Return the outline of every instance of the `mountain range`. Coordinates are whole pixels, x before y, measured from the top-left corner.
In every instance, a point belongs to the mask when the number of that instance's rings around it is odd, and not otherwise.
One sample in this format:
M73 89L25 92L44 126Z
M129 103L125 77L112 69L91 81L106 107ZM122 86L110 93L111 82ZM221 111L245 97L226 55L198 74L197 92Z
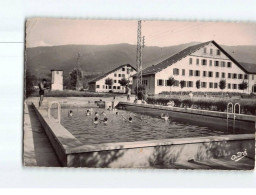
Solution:
M60 69L64 71L64 77L68 76L70 71L74 68L77 62L77 54L80 53L80 65L83 71L88 75L97 75L115 68L123 64L130 64L135 66L136 62L136 45L124 44L102 45L71 45L49 46L27 48L25 52L26 66L26 70L28 70L34 75L39 78L49 75L52 69ZM182 50L190 46L197 44L196 42L189 43L166 47L146 46L143 50L142 61L143 59L143 68L156 64ZM256 64L256 46L229 46L221 45L230 55L240 62L252 63Z

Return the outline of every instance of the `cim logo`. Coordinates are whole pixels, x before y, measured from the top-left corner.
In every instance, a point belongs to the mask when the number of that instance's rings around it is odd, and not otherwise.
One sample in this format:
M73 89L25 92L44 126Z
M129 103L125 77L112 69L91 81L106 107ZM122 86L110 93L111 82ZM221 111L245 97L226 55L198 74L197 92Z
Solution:
M246 156L247 156L247 153L246 148L244 152L237 152L237 154L236 155L232 155L231 158L231 160L236 161L236 162L240 160Z

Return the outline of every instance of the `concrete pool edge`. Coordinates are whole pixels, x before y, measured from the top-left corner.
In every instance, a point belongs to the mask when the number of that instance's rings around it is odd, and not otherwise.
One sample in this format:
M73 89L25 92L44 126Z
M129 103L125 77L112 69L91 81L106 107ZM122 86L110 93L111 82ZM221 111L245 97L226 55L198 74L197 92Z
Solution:
M187 147L197 147L196 151L203 145L208 145L215 142L218 146L219 143L228 143L237 142L245 144L248 142L252 143L254 146L255 135L253 134L232 135L216 136L201 137L189 138L182 138L159 140L140 141L132 142L126 142L112 143L100 144L84 145L78 140L66 129L62 125L52 121L48 119L47 115L47 111L42 109L38 109L34 104L32 104L42 125L43 126L50 141L59 159L63 166L72 167L113 167L117 168L126 167L130 167L125 162L127 157L119 157L122 159L115 159L119 163L103 164L97 164L97 161L93 160L94 163L89 163L84 159L91 159L98 155L105 156L104 152L111 153L116 153L117 151L121 152L128 153L130 157L134 158L136 160L136 155L141 154L140 151L147 151L152 153L156 149L160 147L170 147L174 148ZM148 164L140 165L134 164L133 168L138 167L147 167L150 165ZM186 157L186 160L190 160L192 153ZM192 155L196 155L194 150ZM137 157L141 159L141 155ZM131 152L133 156L130 155Z
M128 102L118 102L120 103L116 106L122 107L123 106L133 106L147 108L163 110L166 110L176 112L191 114L208 116L221 118L226 119L227 117L227 113L225 112L213 111L207 110L193 109L189 108L171 107L159 105L147 104L136 104ZM247 121L256 123L256 116L252 115L238 114L236 114L236 120ZM233 116L233 114L229 113L229 116ZM231 120L231 117L230 118Z

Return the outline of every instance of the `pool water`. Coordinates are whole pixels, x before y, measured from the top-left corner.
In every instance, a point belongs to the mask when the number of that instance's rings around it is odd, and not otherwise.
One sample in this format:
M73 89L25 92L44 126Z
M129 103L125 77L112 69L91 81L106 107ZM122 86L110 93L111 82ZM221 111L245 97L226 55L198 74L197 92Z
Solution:
M103 109L95 108L93 110L93 116L86 116L86 108L74 108L72 117L68 116L69 109L62 109L61 114L61 124L79 140L84 144L98 144L103 143L126 142L152 140L156 140L174 138L197 137L219 135L249 133L244 131L236 130L225 127L220 128L215 126L210 126L187 123L186 119L177 121L171 118L167 121L166 121L160 117L161 113L157 116L152 116L149 114L140 114L123 110L110 111L107 111ZM107 125L102 122L98 124L93 124L94 114L95 112L102 113L104 110L108 119ZM56 117L57 111L53 108L52 115ZM104 119L104 115L100 114L98 119L103 120ZM133 122L131 123L127 120L131 115ZM116 111L119 113L116 116Z

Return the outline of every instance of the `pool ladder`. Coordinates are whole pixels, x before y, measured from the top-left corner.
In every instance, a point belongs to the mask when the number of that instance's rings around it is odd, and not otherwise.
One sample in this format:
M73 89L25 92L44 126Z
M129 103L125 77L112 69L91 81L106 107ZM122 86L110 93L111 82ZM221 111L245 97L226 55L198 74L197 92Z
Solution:
M227 105L227 129L228 127L228 121L230 117L228 116L231 116L231 118L233 114L233 128L234 130L235 128L235 124L237 112L236 114L236 108L238 105L238 114L240 114L241 108L240 110L240 105L239 103L235 103L234 106L232 102L229 102ZM231 112L229 112L229 109L231 105Z
M57 104L58 106L58 123L62 122L61 121L61 106L59 102L55 101L51 102L50 103L48 109L48 118L51 119L51 115L50 111L53 104Z

